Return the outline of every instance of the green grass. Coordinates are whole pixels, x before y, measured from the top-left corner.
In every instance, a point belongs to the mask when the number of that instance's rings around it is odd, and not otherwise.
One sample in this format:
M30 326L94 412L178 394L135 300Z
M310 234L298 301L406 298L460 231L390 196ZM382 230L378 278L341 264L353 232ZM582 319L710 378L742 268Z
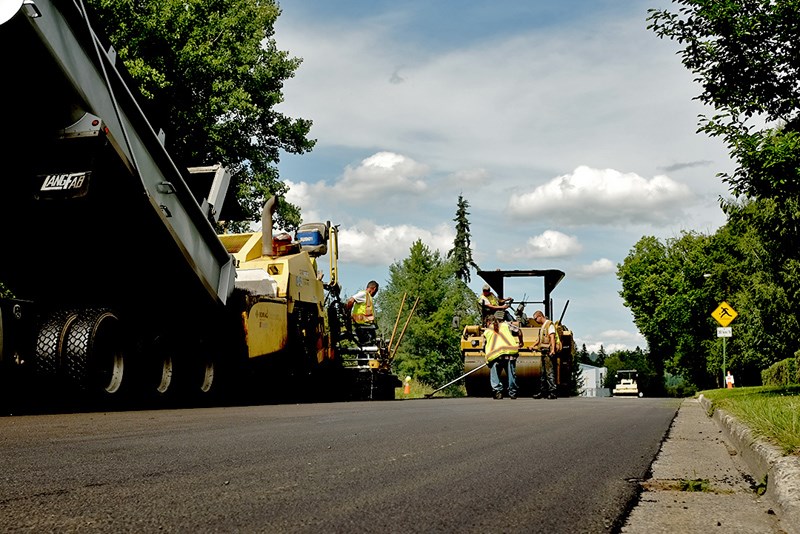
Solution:
M723 409L739 419L755 433L778 446L785 454L800 455L800 385L785 387L774 387L768 386L710 390L698 392L712 402L713 409Z
M397 388L395 394L396 399L405 399L422 398L427 394L431 393L436 388L422 383L412 378L410 382L410 390L409 394L404 394L404 386ZM466 390L463 383L457 383L437 393L433 397L466 397ZM400 376L401 380L405 378Z
M690 480L684 479L678 480L678 487L680 491L693 492L708 492L712 491L712 487L708 479L694 479Z

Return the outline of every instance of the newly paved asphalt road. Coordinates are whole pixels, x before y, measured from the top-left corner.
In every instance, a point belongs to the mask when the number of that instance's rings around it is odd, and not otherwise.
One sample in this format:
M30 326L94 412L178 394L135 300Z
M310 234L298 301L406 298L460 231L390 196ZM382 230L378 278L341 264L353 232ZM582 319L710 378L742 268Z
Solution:
M670 399L567 399L549 400L433 399L399 401L267 406L12 417L0 417L0 531L75 532L551 532L606 532L618 530L637 489L637 481L645 477L680 403Z

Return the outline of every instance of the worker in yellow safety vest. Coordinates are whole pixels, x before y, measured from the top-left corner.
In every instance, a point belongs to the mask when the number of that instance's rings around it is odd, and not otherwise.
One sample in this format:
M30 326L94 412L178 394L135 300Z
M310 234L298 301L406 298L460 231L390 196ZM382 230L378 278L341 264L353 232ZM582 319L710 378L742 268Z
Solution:
M355 324L355 331L357 339L363 344L368 344L376 339L375 315L373 298L377 293L380 285L375 281L371 279L364 290L360 291L348 299L346 303L346 308Z
M485 321L486 316L500 312L502 312L497 317L504 317L508 319L506 310L509 308L513 299L509 298L500 299L492 293L491 288L488 284L484 284L482 288L482 294L479 296L478 301L481 308L482 317Z
M553 399L557 398L556 392L555 375L554 371L556 362L556 354L558 350L558 333L555 324L549 319L544 314L540 309L534 312L532 319L535 324L540 325L540 331L537 349L541 351L540 390L532 396L536 399L544 398Z
M523 339L521 330L517 330L517 334L513 333L508 323L504 321L500 321L493 315L489 315L486 319L486 327L483 333L485 340L484 352L490 371L490 382L494 398L498 400L503 398L503 384L500 377L501 372L505 370L507 377L508 385L507 389L508 397L513 400L517 398L516 366L519 350L523 345ZM518 341L513 338L518 337Z

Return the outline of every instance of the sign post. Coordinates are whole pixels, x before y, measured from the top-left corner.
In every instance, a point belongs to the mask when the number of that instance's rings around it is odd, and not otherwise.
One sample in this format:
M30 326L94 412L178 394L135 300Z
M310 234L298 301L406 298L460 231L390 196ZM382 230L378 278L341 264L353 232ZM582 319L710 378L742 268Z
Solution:
M717 328L717 337L722 337L723 343L723 368L722 366L723 385L725 384L726 376L726 340L728 337L732 337L732 327L729 327L730 323L739 315L727 302L723 301L710 315L722 326Z

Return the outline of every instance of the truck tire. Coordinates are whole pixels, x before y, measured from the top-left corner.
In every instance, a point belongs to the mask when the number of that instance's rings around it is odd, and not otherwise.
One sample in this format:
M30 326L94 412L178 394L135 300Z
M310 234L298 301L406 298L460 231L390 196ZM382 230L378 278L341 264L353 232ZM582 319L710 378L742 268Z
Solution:
M221 393L221 380L219 363L211 345L204 342L200 342L189 347L184 347L184 351L176 356L175 373L173 380L174 400L191 405L214 403Z
M62 310L54 313L45 319L38 329L35 348L32 360L32 368L35 375L39 377L55 378L59 373L61 366L61 353L67 331L71 325L78 317L78 313L74 311L66 311Z
M89 394L112 395L119 393L123 383L125 356L122 346L122 339L119 320L115 314L110 311L102 309L90 309L82 311L66 330L65 340L63 346L63 366L68 382L78 390Z

